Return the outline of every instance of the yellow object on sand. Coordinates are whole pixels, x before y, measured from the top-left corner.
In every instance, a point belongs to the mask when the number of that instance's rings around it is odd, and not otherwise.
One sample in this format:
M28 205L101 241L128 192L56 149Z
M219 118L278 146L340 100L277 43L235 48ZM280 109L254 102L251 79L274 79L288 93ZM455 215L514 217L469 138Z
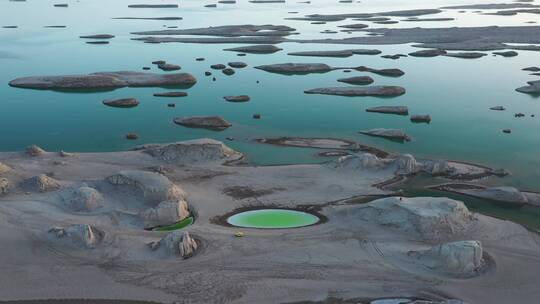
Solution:
M244 237L245 235L245 233L240 231L238 233L237 231L234 235L237 237Z

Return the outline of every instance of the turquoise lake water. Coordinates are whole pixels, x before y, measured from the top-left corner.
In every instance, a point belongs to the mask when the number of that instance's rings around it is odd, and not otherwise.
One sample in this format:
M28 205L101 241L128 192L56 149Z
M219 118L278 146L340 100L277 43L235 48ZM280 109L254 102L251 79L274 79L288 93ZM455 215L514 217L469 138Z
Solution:
M522 68L540 64L538 52L519 51L519 56L511 58L489 56L472 60L445 57L390 60L374 56L355 56L347 58L318 58L286 56L291 51L361 48L378 48L385 54L406 53L417 49L407 45L363 46L283 43L279 45L284 51L269 55L248 55L242 58L221 49L238 46L234 44L147 44L133 40L130 32L163 29L164 25L185 28L240 24L282 24L294 27L300 34L296 38L349 37L356 34L323 35L320 31L355 22L350 20L319 25L301 21L288 21L283 18L313 13L354 13L437 7L454 4L470 4L475 1L401 1L367 0L360 3L341 3L313 0L311 5L290 2L286 4L256 4L240 1L235 5L220 5L216 8L203 8L204 2L191 0L181 1L179 9L130 9L126 6L138 1L67 1L69 8L53 8L53 1L0 2L0 25L18 25L16 29L0 28L0 127L3 131L0 151L20 150L33 143L50 150L83 151L111 151L128 149L141 143L167 142L206 137L224 140L229 136L235 139L227 144L245 153L254 163L269 164L324 161L314 156L315 150L272 147L253 143L254 138L280 136L307 136L347 138L390 151L411 153L419 157L455 159L508 169L513 175L501 181L524 189L540 190L540 135L540 99L513 90L540 77L528 75ZM198 83L188 90L189 97L175 99L152 97L160 88L129 88L97 93L66 93L10 88L6 83L18 77L38 75L82 74L103 71L131 70L137 71L159 59L182 66L182 70L198 77ZM378 68L399 68L407 72L403 77L393 78L371 75L377 85L399 85L408 89L405 95L390 99L305 95L302 90L324 86L337 86L336 78L364 74L357 72L345 74L341 71L303 76L285 76L252 69L257 65L285 62L320 62L335 66L368 66ZM427 17L456 17L457 21L400 23L393 25L379 25L363 21L371 27L422 27L523 25L539 16L524 14L513 16L481 16L469 10L465 13L449 11ZM221 115L234 125L222 132L184 128L171 123L174 116ZM365 108L380 105L407 105L412 114L431 114L432 124L412 124L407 117L366 113ZM360 135L357 131L379 127L404 129L414 140L403 144ZM250 66L229 77L214 71L217 82L204 75L210 64L243 61ZM136 97L142 102L136 109L119 109L103 106L102 99ZM116 35L109 45L89 45L77 36L103 33ZM181 21L116 20L112 17L131 17L182 16ZM251 95L251 102L237 104L224 102L223 95ZM128 141L123 137L131 131L140 135L139 141ZM508 111L496 112L487 108L502 104ZM261 113L262 120L252 120L253 113ZM64 25L68 28L43 28L48 25ZM501 133L503 128L512 128L512 134ZM517 112L525 113L528 117L514 118ZM207 61L197 62L195 57L204 57ZM166 107L171 102L177 103L175 108ZM166 3L147 0L140 3ZM152 72L164 73L152 66Z

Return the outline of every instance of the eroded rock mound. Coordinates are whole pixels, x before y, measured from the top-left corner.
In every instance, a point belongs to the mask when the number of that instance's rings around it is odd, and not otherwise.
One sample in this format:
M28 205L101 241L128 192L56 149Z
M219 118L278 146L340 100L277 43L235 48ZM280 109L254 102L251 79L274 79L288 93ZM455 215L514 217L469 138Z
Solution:
M68 196L65 200L69 207L73 210L79 212L89 212L97 209L101 207L103 202L103 198L101 193L97 190L91 187L83 186L69 191Z
M204 161L216 161L241 157L240 153L233 150L221 142L213 139L199 139L167 144L153 144L140 146L135 148L137 150L142 150L153 156L169 162L188 163Z
M0 195L2 195L7 194L9 190L10 184L9 180L6 178L0 178Z
M180 200L185 198L185 194L183 190L170 181L167 177L158 173L145 171L133 170L126 170L105 178L111 185L131 187L139 192L148 204L157 204L163 201L173 200Z
M32 177L24 181L24 186L28 189L33 191L44 192L48 192L58 190L60 187L60 183L55 179L44 174L40 174L40 175Z
M363 220L400 230L405 232L418 234L422 238L428 240L435 240L446 239L450 237L464 233L472 224L474 217L463 203L463 202L447 198L439 197L418 197L414 198L396 197L377 199L361 207L359 215Z
M199 243L187 232L183 232L178 230L170 233L153 246L152 247L155 251L159 248L163 248L170 254L175 255L179 255L185 259L192 257L196 252L199 247Z
M221 131L228 128L233 125L227 121L223 118L219 116L195 116L193 117L188 117L184 118L182 117L178 117L173 120L176 124L191 128L200 128L212 130L217 131Z
M410 252L409 255L415 256L423 265L434 271L458 277L470 277L476 275L480 270L484 264L482 244L478 241L458 241L435 246L423 252Z
M26 154L33 157L39 156L47 152L40 147L36 145L31 145L26 148Z
M0 162L0 174L4 174L12 170L10 167Z
M158 206L154 208L150 208L146 210L141 213L141 217L143 218L144 224L145 229L163 226L171 225L184 219L190 216L190 212L188 204L185 200L176 200L174 201L167 201L161 202Z
M75 224L64 228L60 227L55 227L49 230L49 233L53 233L59 239L69 240L74 246L90 249L94 248L100 243L104 236L104 232L92 226L85 224Z
M503 202L511 203L519 205L526 204L528 203L528 197L519 190L513 187L505 186L500 187L495 187L476 189L464 189L459 192L473 196L496 201Z

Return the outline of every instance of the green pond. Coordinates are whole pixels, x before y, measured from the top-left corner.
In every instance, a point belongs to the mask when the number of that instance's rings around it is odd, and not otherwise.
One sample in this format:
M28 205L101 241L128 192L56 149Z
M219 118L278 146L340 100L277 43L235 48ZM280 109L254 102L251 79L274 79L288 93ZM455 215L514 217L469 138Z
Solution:
M111 151L126 150L140 144L170 142L206 137L217 139L244 153L253 164L317 163L328 160L316 156L317 150L277 147L254 143L256 138L286 136L345 138L393 152L411 153L418 157L460 160L508 170L512 175L494 182L540 192L540 136L540 98L516 92L516 88L539 78L520 69L539 64L539 52L518 50L519 56L508 58L491 55L469 60L448 57L384 59L379 56L354 56L347 58L288 57L288 52L361 48L379 49L384 54L408 53L418 49L408 45L336 45L300 43L280 43L282 51L268 55L249 54L243 58L222 49L243 46L239 44L206 44L184 43L150 44L132 40L132 32L164 29L168 27L189 28L245 24L266 24L287 25L297 29L297 39L350 37L364 34L339 32L339 26L359 22L350 20L320 24L284 19L311 14L364 13L470 4L471 0L385 0L339 3L335 0L318 0L308 4L296 2L257 4L241 1L233 5L219 4L217 8L209 9L199 0L182 0L178 9L130 9L131 0L70 1L68 9L55 7L51 1L0 1L0 128L2 132L0 151L17 151L35 143L49 150L82 151ZM143 66L151 66L154 73L165 73L151 64L156 59L183 66L181 71L195 75L199 82L187 91L190 96L181 98L159 98L152 95L167 90L160 88L126 88L102 92L58 92L9 88L8 82L20 76L82 74L105 71L142 71ZM361 97L357 98L303 94L304 89L342 85L335 79L366 74L357 72L346 74L339 70L323 74L287 76L269 73L252 68L258 65L288 62L325 63L334 66L369 66L375 68L401 68L406 74L398 79L374 75L374 85L398 85L407 88L407 94L394 98ZM434 16L456 18L445 22L402 22L386 25L360 20L371 28L398 27L536 26L526 22L538 19L532 13L509 16L484 15L471 10L446 10ZM175 116L220 115L234 125L222 132L180 127L172 122ZM408 105L411 114L431 114L432 124L414 124L406 117L365 112L366 107ZM399 143L362 135L357 131L380 127L404 129L412 138L411 142ZM210 65L241 60L249 65L230 77L213 70L216 81L204 76ZM103 106L104 99L135 97L142 103L136 108L122 109ZM110 34L115 35L108 45L89 45L79 35ZM230 103L223 100L224 95L245 95L252 97L248 103ZM121 20L114 17L182 17L182 20ZM124 139L127 133L137 133L140 139L132 141ZM490 106L504 105L507 111L489 111ZM251 119L254 113L261 113L262 120ZM325 30L337 30L336 34L320 34ZM513 117L518 111L527 115L522 118ZM513 129L510 135L500 131L506 128ZM532 217L530 212L522 210L523 216ZM204 57L206 61L195 61L196 57ZM65 28L50 28L45 26L65 26ZM540 223L536 212L533 220ZM147 1L162 5L162 1Z
M152 229L152 231L170 231L182 229L194 223L194 219L193 217L189 217L172 225L167 226L159 227Z
M297 228L312 225L317 223L321 220L317 216L304 212L292 210L278 209L262 209L260 210L253 210L239 213L232 216L227 219L227 222L231 225L239 227L250 228L272 229L283 228Z

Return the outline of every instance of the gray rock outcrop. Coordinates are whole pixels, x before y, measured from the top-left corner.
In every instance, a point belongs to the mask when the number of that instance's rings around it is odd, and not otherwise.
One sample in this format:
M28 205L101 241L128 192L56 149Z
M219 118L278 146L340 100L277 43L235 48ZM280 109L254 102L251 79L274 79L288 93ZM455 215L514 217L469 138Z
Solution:
M69 190L68 196L65 199L66 204L67 202L69 208L75 211L80 212L90 212L99 208L102 207L103 200L103 196L99 191L91 187L83 186L78 188Z
M36 145L30 145L32 146L28 146L25 151L27 155L34 157L39 156L47 152L40 147Z
M403 95L406 91L405 88L397 86L367 86L365 87L335 87L317 88L306 90L305 89L304 93L309 94L318 94L329 95L346 96L353 97L357 96L361 96L390 97Z
M122 186L131 188L137 191L136 193L140 194L147 203L155 205L163 201L184 199L186 195L182 189L174 184L165 176L158 173L138 170L126 170L105 178L109 183L116 186Z
M0 174L4 174L10 172L12 169L8 166L3 163L0 162Z
M0 195L3 195L8 193L9 191L10 183L8 179L6 178L0 178Z
M43 76L36 76L20 78L14 80L9 83L10 86L15 87L33 89L63 90L86 89L113 89L125 87L148 87L171 86L193 86L196 82L196 78L190 74L185 73L167 74L158 74L138 72L122 71L117 72L103 72L84 75Z
M465 205L460 201L442 197L417 197L413 198L397 197L390 197L376 200L362 206L359 211L359 215L363 220L375 223L405 232L410 233L414 233L427 240L433 240L446 239L450 237L464 233L470 226L473 222L474 218Z
M412 140L410 138L403 130L397 129L376 128L374 129L367 130L358 132L365 135L366 135L385 138L398 141L408 141Z
M143 220L145 229L151 228L171 225L184 219L190 216L190 212L188 204L185 200L181 199L181 200L168 201L164 201L154 208L150 208L142 212L141 216Z
M32 177L24 181L24 186L28 189L33 191L44 192L48 192L58 190L60 187L60 183L55 179L44 174L40 174L40 175Z
M162 239L156 247L163 247L170 254L175 255L179 255L185 259L192 257L196 252L200 244L187 232L178 230L170 233Z
M195 116L193 117L178 117L173 120L176 124L192 128L200 128L218 131L224 130L233 125L227 121L223 118L219 116Z
M421 264L434 271L457 277L470 277L477 274L484 264L482 244L478 241L460 241L456 242L446 243L435 246L423 252L411 252L410 255L415 256Z
M59 227L55 227L49 230L49 233L53 233L59 239L69 240L72 244L78 247L82 247L87 249L91 249L96 247L104 237L104 233L96 228L86 224L76 224L63 228Z
M212 139L197 139L195 140L191 140L168 144L150 144L136 147L135 150L141 150L153 156L168 162L182 163L189 163L205 161L216 161L239 158L242 156L239 152L235 151L219 141Z

